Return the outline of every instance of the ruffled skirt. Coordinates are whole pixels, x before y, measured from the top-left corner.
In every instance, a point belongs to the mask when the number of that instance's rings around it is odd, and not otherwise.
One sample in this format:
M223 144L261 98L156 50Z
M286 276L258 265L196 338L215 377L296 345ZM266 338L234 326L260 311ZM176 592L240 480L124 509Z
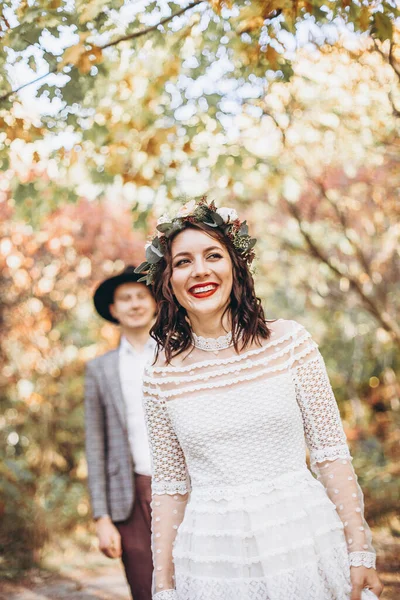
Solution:
M271 483L258 482L254 484L218 489L203 488L193 489L174 547L176 589L179 600L348 600L350 596L350 569L342 522L321 484L308 472L301 471L275 480Z

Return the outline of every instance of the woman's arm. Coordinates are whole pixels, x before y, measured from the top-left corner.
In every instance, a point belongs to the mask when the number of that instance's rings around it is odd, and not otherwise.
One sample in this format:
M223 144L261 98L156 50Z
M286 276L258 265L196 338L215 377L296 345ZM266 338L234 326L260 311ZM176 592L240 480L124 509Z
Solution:
M152 460L152 544L154 571L153 580L153 600L176 600L173 562L172 551L178 528L183 518L190 488L184 455L169 418L165 401L158 397L154 386L144 383L144 403Z
M293 358L293 369L298 403L302 413L306 442L310 452L311 468L326 489L328 495L334 504L343 523L349 553L350 565L375 568L375 554L371 542L371 532L364 518L363 494L357 482L339 413L323 360L316 344L305 330L301 329L296 335L301 343L296 347Z
M363 600L364 589L370 589L379 598L383 588L375 569L375 552L372 546L372 536L364 517L363 495L351 462L351 458L337 405L330 384L323 359L316 344L302 327L296 334L297 341L293 355L293 369L298 403L302 413L306 442L310 452L311 468L324 486L329 497L335 506L343 525L349 556L352 590L350 600Z

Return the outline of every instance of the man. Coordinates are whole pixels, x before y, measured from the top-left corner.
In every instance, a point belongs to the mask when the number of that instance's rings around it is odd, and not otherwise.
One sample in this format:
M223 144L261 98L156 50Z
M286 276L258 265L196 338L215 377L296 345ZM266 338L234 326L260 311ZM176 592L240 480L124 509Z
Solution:
M120 326L121 340L118 348L87 363L85 387L85 411L86 447L89 485L94 518L101 551L110 558L122 557L128 583L134 600L151 600L152 559L151 552L151 469L149 448L142 404L142 378L145 365L153 360L155 343L148 335L154 319L156 305L151 290L144 284L138 282L140 275L134 274L134 266L128 266L123 272L102 282L94 293L94 304L97 311L103 318Z

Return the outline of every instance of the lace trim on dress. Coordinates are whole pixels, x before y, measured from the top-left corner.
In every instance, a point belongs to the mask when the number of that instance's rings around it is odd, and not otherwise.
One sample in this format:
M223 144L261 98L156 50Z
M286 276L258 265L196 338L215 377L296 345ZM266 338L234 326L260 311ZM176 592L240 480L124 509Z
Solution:
M363 566L367 568L371 568L376 569L376 556L373 552L368 552L356 551L349 553L350 566L358 567L359 566Z
M149 395L161 398L169 398L197 391L220 388L232 385L246 381L251 381L259 378L263 375L280 371L286 371L286 372L276 376L288 375L287 370L291 365L293 359L291 358L279 365L262 369L254 373L236 377L222 381L198 384L176 389L164 390L150 388L144 385L143 391ZM312 346L306 348L296 356L296 360L302 360L309 354L316 349ZM162 381L153 379L152 383L156 385L162 383Z
M254 537L268 529L282 526L294 523L309 515L304 509L296 513L292 513L290 517L280 519L268 520L264 521L260 528L245 531L238 529L207 530L207 531L196 528L185 526L184 523L179 527L180 535L185 534L189 534L196 537L226 537L226 536L239 538L243 540ZM323 506L325 512L326 510L326 502L320 502L308 506L308 508L314 508ZM336 510L334 506L332 506L332 510ZM337 527L341 529L344 527Z
M206 338L202 336L198 336L192 331L193 340L193 344L195 347L204 351L210 351L214 352L229 348L233 345L232 338L232 333L231 331L224 335L220 336L217 338Z
M177 583L183 598L192 597L196 600L241 600L248 598L254 600L265 600L269 598L276 600L283 600L287 598L307 598L307 600L321 600L320 588L315 585L314 572L318 572L325 586L336 590L335 600L348 600L351 592L350 582L347 577L348 565L348 557L345 545L335 546L324 552L320 552L317 560L305 561L300 568L286 568L279 570L279 574L266 574L261 577L236 577L232 579L217 577L195 575L186 569L184 564L180 565Z
M191 371L189 372L189 376L180 375L164 376L164 372L162 379L155 379L150 376L144 375L143 382L152 384L157 383L162 384L177 383L181 384L198 381L198 380L202 381L236 372L255 368L267 364L284 356L309 339L309 334L306 334L296 340L282 349L270 355L257 360L248 360L239 365L235 365L221 369L216 369L205 374L200 372L196 375ZM285 363L288 364L289 360ZM317 347L315 344L315 350Z
M177 367L173 365L159 366L149 366L145 368L147 372L161 373L164 372L186 372L200 368L217 365L223 365L241 361L245 358L257 355L262 352L271 347L284 342L292 338L297 331L304 329L303 326L296 322L294 322L293 330L288 332L284 335L263 345L262 347L247 351L231 357L225 358L215 358L210 360L197 362L190 365ZM307 338L311 338L311 335L305 330L304 330L307 334Z
M217 500L218 504L209 503L214 499L211 499L207 502L197 502L191 498L191 506L198 514L221 515L225 515L229 513L248 510L248 499L242 498L237 498L233 501L223 499ZM262 510L271 505L276 504L276 498L270 498L267 496L259 494L261 496L254 496L255 502L252 502L252 510ZM279 497L281 501L290 500L298 496L302 491L297 488L282 491ZM316 507L325 504L326 507L326 496L323 501L320 499L314 503L310 503L309 507ZM331 509L336 511L336 506L332 503ZM225 501L228 504L221 504Z
M153 600L178 600L177 594L176 590L172 589L168 590L166 590L159 592L158 592L154 595L153 596Z
M271 552L252 557L247 558L243 556L240 561L238 556L218 554L218 556L200 556L196 553L190 552L186 550L182 551L177 547L174 551L174 558L190 560L193 560L197 563L219 563L224 562L242 566L256 564L273 556L277 556L282 554L286 555L299 549L309 547L315 546L315 536L321 536L335 530L343 530L343 524L339 522L328 526L322 527L314 531L314 537L306 538L297 543L293 543L289 546L284 546L275 549Z
M152 484L152 495L158 495L169 494L167 495L181 494L183 495L190 492L190 486L187 481L156 481L153 477Z
M212 486L196 487L192 490L191 501L202 502L210 500L234 500L241 496L246 497L267 494L275 490L284 490L294 488L297 486L304 488L315 487L321 490L321 484L309 473L308 469L305 468L282 475L271 480L264 479L259 481L252 481L234 486L223 486L216 484Z
M343 459L352 460L348 446L345 444L343 445L323 448L316 450L310 450L310 458L311 464L320 463L327 461L333 461L339 459Z

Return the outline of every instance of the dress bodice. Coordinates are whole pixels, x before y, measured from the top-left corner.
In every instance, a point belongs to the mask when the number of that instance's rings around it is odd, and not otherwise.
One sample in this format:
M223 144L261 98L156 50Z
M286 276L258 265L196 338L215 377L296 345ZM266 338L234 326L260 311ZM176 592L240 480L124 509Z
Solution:
M289 373L282 373L272 378L263 378L231 384L228 389L224 387L199 391L185 398L179 397L167 402L167 410L185 456L192 488L199 486L224 486L235 485L240 481L249 483L268 480L283 474L303 468L305 461L305 448L303 427L300 410L297 404L294 383Z

